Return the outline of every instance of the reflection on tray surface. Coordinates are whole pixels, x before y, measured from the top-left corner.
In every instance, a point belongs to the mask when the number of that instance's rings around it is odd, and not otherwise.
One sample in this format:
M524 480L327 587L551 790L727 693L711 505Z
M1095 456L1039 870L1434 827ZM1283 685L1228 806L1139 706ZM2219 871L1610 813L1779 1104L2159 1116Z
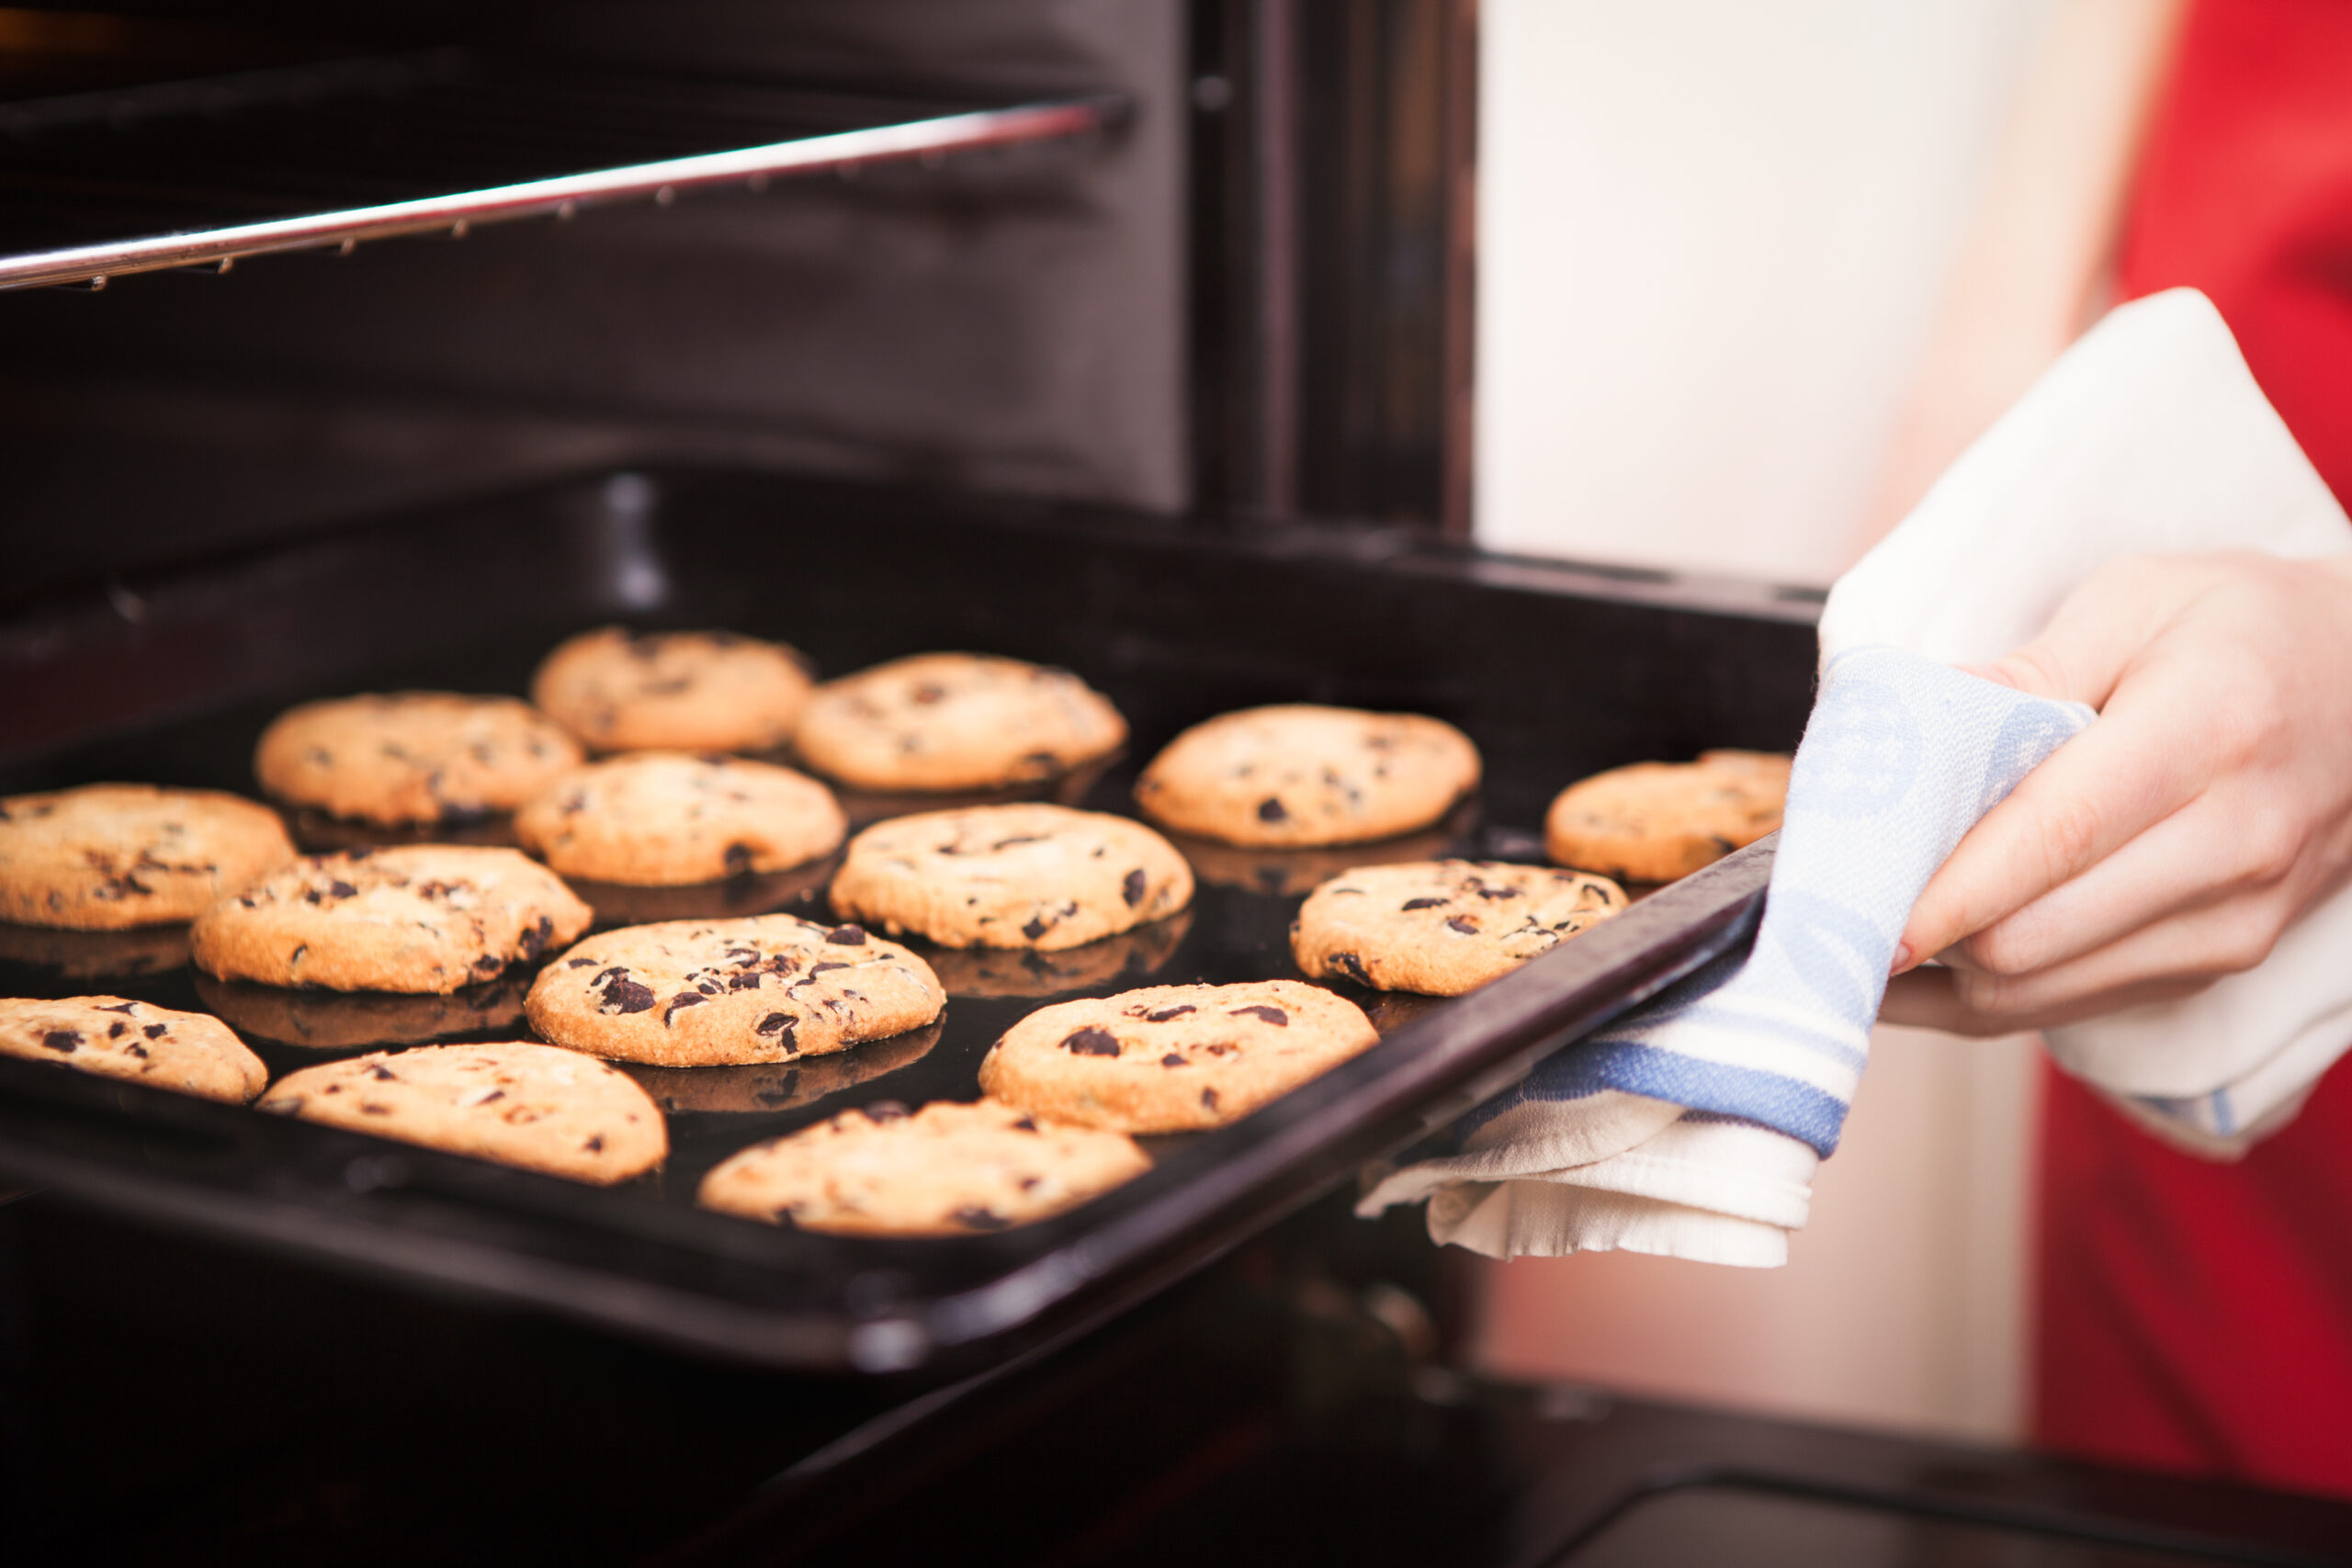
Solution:
M83 931L0 923L0 960L40 969L64 979L90 979L128 977L165 973L182 968L189 963L188 926L180 924L139 928L112 931Z
M243 1033L288 1045L324 1050L353 1050L415 1044L471 1035L498 1034L525 1040L524 1000L533 976L512 974L447 995L427 995L294 989L219 979L198 972L195 987L204 1005Z

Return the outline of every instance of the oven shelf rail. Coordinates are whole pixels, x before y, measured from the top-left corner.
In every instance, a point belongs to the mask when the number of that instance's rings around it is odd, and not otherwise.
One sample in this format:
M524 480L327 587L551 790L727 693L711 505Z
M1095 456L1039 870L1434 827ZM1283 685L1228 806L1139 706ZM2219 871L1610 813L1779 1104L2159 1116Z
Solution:
M244 257L293 251L353 249L362 241L436 233L460 238L477 225L536 217L567 219L590 207L649 198L664 207L687 189L736 186L760 191L774 178L833 172L848 177L866 166L1107 133L1125 120L1130 105L1115 94L1076 95L995 106L945 106L741 83L497 64L457 50L401 58L334 62L143 88L0 106L0 290L63 286L97 289L126 273L198 269L225 272Z

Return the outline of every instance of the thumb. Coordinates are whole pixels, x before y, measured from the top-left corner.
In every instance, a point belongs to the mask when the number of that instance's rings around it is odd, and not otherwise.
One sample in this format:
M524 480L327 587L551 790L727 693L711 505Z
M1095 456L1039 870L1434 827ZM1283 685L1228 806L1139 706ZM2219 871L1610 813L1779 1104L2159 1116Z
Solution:
M2103 708L2126 670L2175 611L2178 587L2162 563L2135 558L2102 568L2067 596L2040 635L1989 664L1962 666L1965 672L2034 695Z

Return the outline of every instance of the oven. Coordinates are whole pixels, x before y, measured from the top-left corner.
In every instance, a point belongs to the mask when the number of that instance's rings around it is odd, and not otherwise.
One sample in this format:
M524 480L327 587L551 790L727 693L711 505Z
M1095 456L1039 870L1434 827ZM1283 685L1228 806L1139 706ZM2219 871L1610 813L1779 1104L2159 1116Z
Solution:
M1543 806L1565 782L1624 761L1794 742L1811 696L1813 596L1762 585L1494 557L1467 545L1473 23L1467 0L991 0L356 6L324 18L262 3L0 13L0 457L12 570L0 592L0 791L121 777L246 790L259 727L304 696L406 686L518 692L546 648L587 625L721 626L793 642L831 673L936 647L1064 664L1114 698L1134 729L1127 752L1047 792L1120 810L1141 761L1186 723L1259 701L1311 700L1437 714L1479 742L1481 792L1409 851L1538 860ZM1444 1004L1366 993L1383 1043L1240 1123L1156 1145L1147 1178L1038 1226L933 1245L790 1235L695 1210L693 1179L729 1152L869 1098L969 1098L978 1052L1040 1000L1170 980L1283 976L1298 899L1349 858L1185 846L1202 886L1190 918L1051 974L975 965L938 1029L834 1058L805 1082L664 1081L673 1156L660 1177L616 1192L0 1061L0 1336L9 1530L32 1555L86 1561L888 1562L1592 1562L1706 1561L1762 1540L1799 1559L2333 1561L2352 1517L2335 1506L1479 1379L1460 1369L1464 1284L1408 1214L1353 1219L1353 1179L1754 930L1770 843L1746 850L1489 988ZM424 1020L324 996L251 996L199 979L170 932L86 942L13 932L1 958L14 995L107 989L226 1017L277 1072L373 1045L519 1033L495 986ZM824 906L821 876L715 892L724 907L598 911L600 921Z

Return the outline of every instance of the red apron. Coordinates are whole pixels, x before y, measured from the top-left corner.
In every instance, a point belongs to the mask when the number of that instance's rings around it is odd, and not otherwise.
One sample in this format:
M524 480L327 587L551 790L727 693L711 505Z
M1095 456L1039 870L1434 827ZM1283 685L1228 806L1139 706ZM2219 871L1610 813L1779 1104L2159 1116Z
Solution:
M2162 1147L2071 1079L2049 1074L2041 1184L2035 1431L2039 1441L2080 1454L2352 1496L2352 1064L2338 1064L2293 1123L2234 1165L2215 1165ZM2202 0L2188 17L2173 78L2156 111L2121 237L2119 291L2127 299L2185 284L2205 291L2231 326L2256 378L2339 499L2352 502L2352 0Z

